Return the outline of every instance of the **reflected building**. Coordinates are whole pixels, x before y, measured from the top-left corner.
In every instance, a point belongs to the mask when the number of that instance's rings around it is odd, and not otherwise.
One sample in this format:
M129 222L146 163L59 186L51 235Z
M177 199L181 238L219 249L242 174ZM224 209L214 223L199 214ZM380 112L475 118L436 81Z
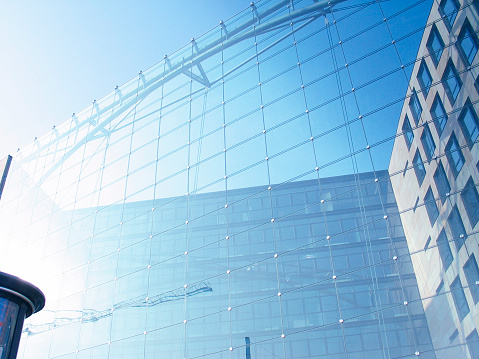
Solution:
M427 22L432 1L367 1L263 0L225 21L112 92L15 154L0 206L1 251L0 268L37 283L47 296L46 308L26 324L19 358L249 358L401 358L414 357L437 358L439 352L457 344L430 336L431 299L421 291L425 274L416 267L424 254L406 243L411 226L400 226L415 210L396 205L393 188L403 204L410 194L398 194L397 183L404 173L392 170L402 133L396 134L398 117L403 127L403 101L420 104L420 93L405 96L411 74L417 72L416 55L423 32L432 28ZM433 299L450 297L437 293Z
M408 97L404 103L389 169L392 182L410 251L416 253L412 258L422 298L427 298L423 302L434 345L440 358L479 358L479 347L477 305L479 298L479 279L477 233L479 195L477 190L479 158L476 144L479 132L479 122L477 114L478 88L477 52L479 45L479 40L477 36L479 9L476 1L443 0L434 3L422 38L420 47L409 85Z

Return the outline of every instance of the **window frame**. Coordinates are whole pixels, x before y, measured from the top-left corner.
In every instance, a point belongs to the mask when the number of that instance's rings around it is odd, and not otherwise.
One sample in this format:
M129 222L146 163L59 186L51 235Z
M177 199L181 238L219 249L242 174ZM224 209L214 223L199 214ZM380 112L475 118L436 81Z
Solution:
M402 130L406 144L408 149L410 149L414 139L414 134L409 118L406 113L406 115L403 122ZM409 133L410 135L410 136L408 135Z
M459 75L455 66L451 60L449 60L442 77L441 81L444 87L446 93L452 105L456 102L458 96L462 88L463 83L459 76ZM454 89L451 89L450 83L455 79L455 84Z
M419 97L415 89L413 89L412 93L409 100L409 108L416 126L417 126L418 123L421 117L423 109L421 103L420 105Z
M434 226L439 216L439 210L431 187L429 187L424 197L424 205L430 221L431 226Z
M432 85L433 81L433 79L426 63L423 58L421 62L417 75L417 79L425 98L427 98L427 96ZM424 75L426 76L428 83L424 83Z
M443 165L441 161L437 161L439 162L433 177L438 192L442 203L443 205L446 199L451 190L450 184L447 178L447 176Z
M450 292L452 296L456 311L461 322L470 312L470 310L464 291L462 283L458 274L452 283L451 282L450 288ZM463 310L466 309L468 310Z
M479 281L479 268L476 260L474 254L471 254L466 262L463 267L464 275L465 273L466 280L469 286L470 292L473 299L474 304L477 304L479 301L479 287L476 283L476 281Z
M476 186L471 176L469 178L464 188L461 192L461 198L464 205L465 210L472 228L474 228L479 221L479 194L477 190ZM470 197L475 201L469 201Z
M436 240L436 245L438 249L440 258L445 272L449 268L453 261L454 260L447 236L444 229L442 229Z
M438 93L437 92L430 110L431 117L433 118L434 122L435 125L438 132L439 136L441 136L447 123L448 119L448 115L443 103ZM436 109L440 107L440 111L444 113L440 116L437 116L437 112Z
M434 158L434 154L436 147L436 145L434 139L427 123L423 126L423 132L421 136L421 142L423 146L424 150L426 154L427 160L429 162Z
M466 18L459 34L456 44L458 45L457 47L461 55L466 66L471 66L479 50L479 40L476 33L472 27L468 19ZM471 59L466 53L462 44L462 41L469 38L470 38L476 50L474 54ZM469 32L469 36L465 37L465 33L467 31Z
M424 162L420 154L419 149L416 149L416 151L413 160L413 164L415 172L419 185L420 186L421 186L423 182L426 175L426 171L424 166Z
M449 167L450 167L453 173L456 179L465 164L465 159L462 153L461 148L453 131L452 132L445 149L445 153L449 163ZM458 164L460 162L456 162L455 155L459 156L459 157L461 163L459 168Z
M475 110L470 100L468 98L460 114L458 121L464 136L470 148L472 147L479 136L479 119ZM475 126L475 138L473 138L473 133L472 135L465 121L466 116L469 112L472 119L472 121Z
M448 225L453 236L453 240L455 244L457 253L461 249L465 242L466 236L466 231L461 217L458 208L455 204L449 215L447 219Z
M447 19L447 21L444 21L450 29L451 29L454 23L458 13L460 6L460 4L455 0L443 0L440 2L439 9L441 14L444 19ZM448 2L452 3L455 7L455 11L447 13L446 14L445 8Z
M435 66L437 67L438 63L439 63L445 48L445 44L435 24L433 24L429 36L426 46L429 52L431 58ZM441 50L437 50L433 47L435 38L439 41L440 49Z

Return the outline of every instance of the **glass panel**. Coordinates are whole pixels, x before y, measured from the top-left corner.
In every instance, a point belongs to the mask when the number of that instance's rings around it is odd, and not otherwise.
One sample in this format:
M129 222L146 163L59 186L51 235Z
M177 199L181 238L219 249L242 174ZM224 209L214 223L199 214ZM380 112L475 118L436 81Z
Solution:
M463 201L468 217L472 227L476 225L479 220L479 195L476 187L474 182L472 178L469 179L461 193L461 197Z
M460 321L462 321L469 312L469 308L461 282L458 275L453 282L450 287L451 293Z
M453 132L451 136L449 141L446 147L446 155L448 159L450 167L455 177L459 174L465 162L465 160L456 138Z

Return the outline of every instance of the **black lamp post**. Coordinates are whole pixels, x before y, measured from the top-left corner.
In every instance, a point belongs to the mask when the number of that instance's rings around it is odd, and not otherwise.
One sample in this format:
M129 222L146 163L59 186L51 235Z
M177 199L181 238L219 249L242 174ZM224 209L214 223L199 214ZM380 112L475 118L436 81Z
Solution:
M45 304L45 296L39 289L30 283L8 274L0 272L0 359L15 359L17 354L19 343L24 321L24 319L41 310Z

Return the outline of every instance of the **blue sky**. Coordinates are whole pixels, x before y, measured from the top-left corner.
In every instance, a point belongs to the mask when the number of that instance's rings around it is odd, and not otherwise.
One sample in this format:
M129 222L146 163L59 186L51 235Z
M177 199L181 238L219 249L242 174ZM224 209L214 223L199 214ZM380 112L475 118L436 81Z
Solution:
M77 112L90 105L93 100L102 97L143 70L161 60L165 54L169 54L219 23L249 6L250 0L187 0L165 1L144 0L140 1L114 0L47 0L43 1L23 0L14 1L0 0L0 115L0 158L25 146L37 136L41 136L70 117L73 112Z

